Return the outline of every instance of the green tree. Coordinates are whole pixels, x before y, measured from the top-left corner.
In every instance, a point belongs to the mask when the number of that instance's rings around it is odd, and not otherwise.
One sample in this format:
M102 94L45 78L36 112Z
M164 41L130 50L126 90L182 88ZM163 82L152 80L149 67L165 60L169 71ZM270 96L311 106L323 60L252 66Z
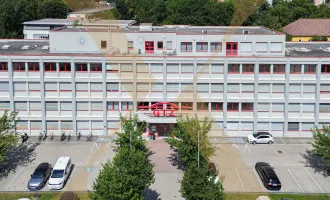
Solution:
M184 176L182 181L180 181L181 185L180 191L183 197L187 200L221 200L225 199L224 190L222 185L220 181L215 181L216 177L206 165L199 167L199 169L196 165L192 165L185 171Z
M130 141L132 141L132 145L136 150L146 152L144 153L148 153L151 151L145 146L146 142L142 137L142 133L145 129L146 127L144 122L143 121L139 127L137 127L137 122L138 120L137 115L132 116L131 114L126 120L126 118L122 116L120 117L121 121L121 125L123 130L122 132L118 132L116 133L118 137L115 141L118 150L123 147L130 148Z
M16 128L17 114L19 113L15 112L11 112L5 111L1 118L0 119L0 160L1 162L4 158L4 155L6 151L8 151L14 147L17 144L18 138L14 131Z
M313 153L315 153L317 155L319 155L326 163L330 163L330 126L324 125L323 125L322 129L315 128L317 129L313 131L314 142L312 144L313 148L314 146Z
M208 132L210 131L212 125L212 121L206 116L201 123L198 119L197 114L191 118L188 116L182 117L184 116L178 117L177 122L177 126L172 128L172 131L175 137L170 137L166 139L166 142L178 150L181 158L187 166L191 164L197 164L198 160L198 136L199 134L200 148L200 161L201 165L206 164L211 156L214 155L215 147L211 143L208 136Z
M40 12L41 10L41 16L44 18L66 18L69 11L69 9L63 0L46 0L41 3L41 7Z
M327 41L328 40L327 37L323 36L314 36L310 39L313 41Z
M153 166L144 152L139 151L134 148L131 150L125 147L124 147L119 150L113 161L114 162L109 161L105 164L93 184L93 190L95 191L89 193L90 198L94 200L128 200L126 199L135 200L143 200L143 194L144 190L154 182Z

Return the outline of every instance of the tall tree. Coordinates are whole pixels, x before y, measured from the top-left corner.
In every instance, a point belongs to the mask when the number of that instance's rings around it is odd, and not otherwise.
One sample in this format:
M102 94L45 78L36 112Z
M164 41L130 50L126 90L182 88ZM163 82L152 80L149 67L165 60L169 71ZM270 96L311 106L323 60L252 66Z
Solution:
M5 152L10 150L17 144L18 138L14 131L16 128L17 114L19 113L15 112L11 112L5 111L5 112L0 119L0 161L4 159L4 156Z
M313 130L313 136L315 141L312 144L313 148L314 147L313 151L315 154L320 156L325 162L330 164L330 126L324 125L323 125L322 129L317 128L314 132ZM330 173L330 168L329 171Z
M93 190L95 191L89 193L90 198L94 200L125 200L129 199L134 200L143 200L143 194L144 190L154 182L154 174L152 169L153 167L145 153L134 148L131 150L123 146L119 151L113 161L114 162L109 161L104 165L98 176L93 184Z
M63 0L45 0L45 1L41 3L41 7L40 12L41 10L41 16L44 18L66 18L68 13L69 9L65 3L64 4Z

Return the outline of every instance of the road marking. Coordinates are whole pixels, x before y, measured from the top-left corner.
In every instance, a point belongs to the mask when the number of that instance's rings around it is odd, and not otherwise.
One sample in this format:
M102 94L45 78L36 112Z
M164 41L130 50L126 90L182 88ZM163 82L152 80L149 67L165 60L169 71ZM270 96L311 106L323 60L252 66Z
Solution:
M245 145L244 150L243 150L235 144L232 144L232 145L229 150L222 145L220 144L219 143L216 147L217 149L219 145L220 146L228 152L231 152L233 148L234 147L235 147L244 153L248 152L247 151L247 150L251 152L250 149L249 149L247 144Z
M92 145L91 152L94 148L95 145L98 150L99 148L96 142L94 142L93 147Z
M285 143L282 139L281 137L280 139L283 143L284 145Z
M237 174L240 181L242 187L245 193L245 189L241 180L238 170L236 169Z
M304 191L294 176L288 168L288 171L291 175L301 190L303 193Z
M10 186L13 182L18 176L22 171L24 168L23 166L22 168L18 173L17 175L16 173L16 175L5 189L4 191L6 191Z
M253 168L254 173L256 176L258 180L258 182L259 182L261 187L264 192L265 192L265 190L261 182L260 178L257 173L255 169Z
M324 192L323 190L316 181L306 169L307 168L304 168L307 173L312 179L314 182L322 192L323 194Z

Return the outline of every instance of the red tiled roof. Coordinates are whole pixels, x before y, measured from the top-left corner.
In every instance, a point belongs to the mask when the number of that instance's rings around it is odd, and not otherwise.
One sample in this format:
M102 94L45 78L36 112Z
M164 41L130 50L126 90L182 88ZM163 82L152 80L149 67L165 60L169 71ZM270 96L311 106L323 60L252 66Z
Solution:
M330 36L330 19L298 19L298 20L289 24L283 28L284 32L293 36Z

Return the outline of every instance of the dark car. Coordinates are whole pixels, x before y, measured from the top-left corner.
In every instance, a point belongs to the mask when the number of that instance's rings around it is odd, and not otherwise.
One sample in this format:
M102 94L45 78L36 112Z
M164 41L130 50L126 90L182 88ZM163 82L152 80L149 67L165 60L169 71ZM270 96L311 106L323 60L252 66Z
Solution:
M258 162L257 164L256 162L255 168L260 177L260 178L264 185L268 190L280 190L281 188L281 183L274 170L268 163L262 162Z
M28 183L28 189L33 190L38 190L42 189L47 182L49 178L52 171L52 168L51 164L47 163L41 163L35 170L33 174L32 173L31 178Z

